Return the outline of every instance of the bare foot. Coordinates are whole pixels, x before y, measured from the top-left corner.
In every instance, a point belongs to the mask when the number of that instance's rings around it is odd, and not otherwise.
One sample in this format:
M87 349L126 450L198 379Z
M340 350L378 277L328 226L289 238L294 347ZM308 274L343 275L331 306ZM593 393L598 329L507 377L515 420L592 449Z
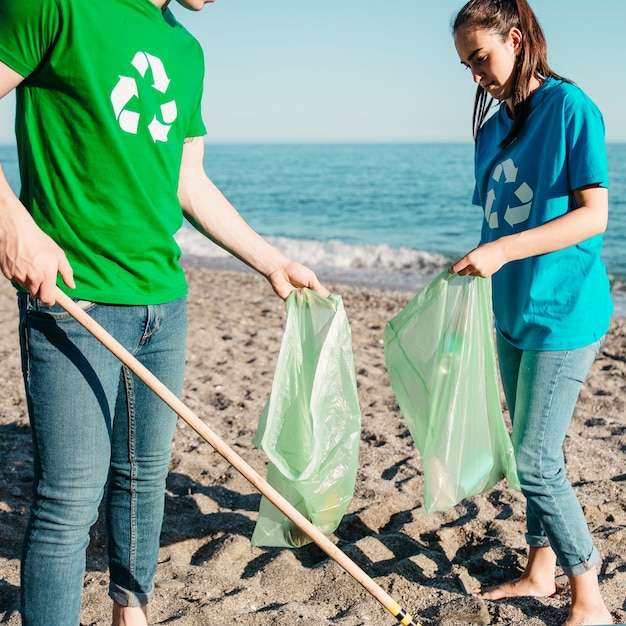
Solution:
M528 562L522 576L518 579L497 585L476 589L474 593L485 599L498 600L505 598L526 596L539 597L549 597L555 595L558 590L555 580L556 556L550 547L531 547L529 551Z
M562 626L603 625L613 624L613 619L605 604L600 594L596 569L597 568L593 568L581 575L569 578L572 598L572 604L568 618Z
M147 615L147 606L137 607L124 607L114 602L113 611L113 615L112 626L148 626Z
M600 626L606 626L614 623L610 612L606 611L606 613L602 612L595 615L588 614L579 616L573 615L573 611L562 626L587 626L591 625Z
M553 578L551 582L541 581L535 581L528 577L523 577L509 582L482 588L475 590L475 594L485 599L494 600L498 600L506 598L527 596L534 597L549 597L555 595L557 591L557 587Z

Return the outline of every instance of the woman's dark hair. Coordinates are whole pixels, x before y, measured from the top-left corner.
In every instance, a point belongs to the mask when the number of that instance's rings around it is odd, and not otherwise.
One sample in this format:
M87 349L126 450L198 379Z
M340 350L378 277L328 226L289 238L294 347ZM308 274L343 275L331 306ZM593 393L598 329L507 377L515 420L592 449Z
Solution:
M550 69L547 60L547 47L545 37L537 18L526 0L470 0L459 12L453 22L452 30L453 34L464 28L484 29L498 35L505 40L512 28L518 28L522 34L521 51L517 58L515 71L513 93L513 124L509 133L500 146L504 148L515 140L527 119L529 112L531 78L536 77L541 80L548 77L565 80ZM493 99L482 87L478 86L475 99L473 117L473 133L475 140L493 103Z

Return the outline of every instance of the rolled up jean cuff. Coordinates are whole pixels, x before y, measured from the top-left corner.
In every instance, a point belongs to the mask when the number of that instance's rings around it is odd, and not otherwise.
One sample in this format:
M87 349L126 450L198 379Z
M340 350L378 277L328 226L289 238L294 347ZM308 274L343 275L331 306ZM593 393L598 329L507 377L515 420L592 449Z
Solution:
M550 543L548 538L544 535L532 535L527 533L525 536L526 542L530 547L550 547Z
M600 561L600 554L594 545L592 551L588 559L578 564L571 566L565 566L559 563L558 564L561 568L564 574L569 578L581 575L585 573L597 565ZM526 542L531 547L550 547L549 540L544 536L534 536L526 533Z
M109 588L109 595L114 602L123 607L139 607L147 605L152 600L154 593L154 585L148 593L138 593L129 591L118 585L112 581L110 581Z
M599 551L594 546L588 559L574 566L564 566L559 564L564 574L569 578L582 575L596 566L601 561Z

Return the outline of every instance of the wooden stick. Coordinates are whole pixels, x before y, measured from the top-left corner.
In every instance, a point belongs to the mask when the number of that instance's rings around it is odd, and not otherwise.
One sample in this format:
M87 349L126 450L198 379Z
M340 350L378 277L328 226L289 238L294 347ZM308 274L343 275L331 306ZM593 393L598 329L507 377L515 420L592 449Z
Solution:
M84 327L168 405L193 429L280 511L373 596L377 600L404 626L421 626L417 622L353 561L338 548L320 531L221 439L172 392L103 328L84 311L68 296L57 287L56 302Z

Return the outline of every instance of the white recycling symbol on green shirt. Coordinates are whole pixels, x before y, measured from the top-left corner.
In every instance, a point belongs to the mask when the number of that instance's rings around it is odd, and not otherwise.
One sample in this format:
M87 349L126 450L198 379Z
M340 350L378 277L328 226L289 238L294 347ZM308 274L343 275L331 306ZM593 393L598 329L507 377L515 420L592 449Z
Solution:
M532 206L532 202L534 195L532 188L525 182L523 182L517 186L514 192L515 197L519 200L519 204L507 205L504 216L504 220L512 227L528 220ZM496 166L492 178L496 183L500 183L504 177L504 184L517 184L517 176L519 168L515 164L513 160L509 158ZM493 211L493 206L496 199L496 191L492 186L488 191L485 206L485 218L490 228L494 229L499 227L499 217L497 211Z
M141 115L132 109L132 100L139 97L139 92L136 80L132 77L121 75L111 94L111 100L116 118L122 130L131 134L137 134ZM157 57L144 52L137 52L131 63L143 80L145 79L149 67L152 75L152 82L151 87L158 92L166 95L170 82L162 61ZM177 108L175 100L171 100L159 105L160 121L156 114L147 126L154 142L167 142L168 134L171 126L177 117Z

